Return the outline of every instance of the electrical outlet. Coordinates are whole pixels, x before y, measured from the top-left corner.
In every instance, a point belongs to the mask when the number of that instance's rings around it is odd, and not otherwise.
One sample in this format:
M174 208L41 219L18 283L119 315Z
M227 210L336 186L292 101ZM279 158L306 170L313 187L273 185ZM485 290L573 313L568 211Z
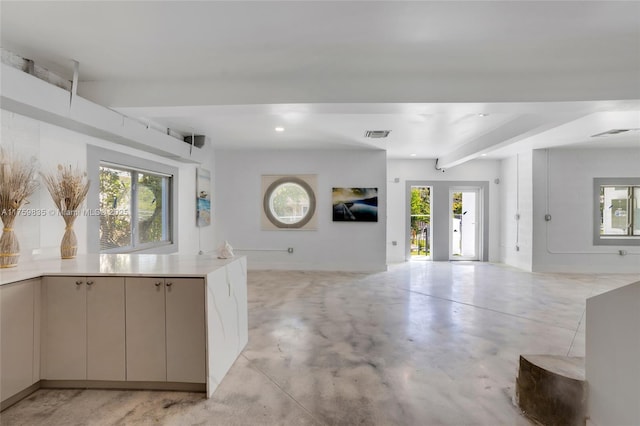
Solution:
M392 245L395 246L397 246L397 241L392 241Z
M287 250L288 253L292 254L294 251L295 250L291 247L290 246Z

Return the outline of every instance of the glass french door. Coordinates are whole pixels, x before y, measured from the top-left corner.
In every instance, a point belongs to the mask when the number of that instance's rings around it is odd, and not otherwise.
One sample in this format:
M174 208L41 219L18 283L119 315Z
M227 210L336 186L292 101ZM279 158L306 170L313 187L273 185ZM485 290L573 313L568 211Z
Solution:
M410 256L411 260L427 260L431 259L432 236L431 227L431 196L432 188L428 186L411 186L410 212L411 226L410 251Z
M449 241L449 260L480 260L480 234L479 229L481 221L480 217L481 209L481 193L480 188L473 188L453 187L449 189L449 210L450 214Z

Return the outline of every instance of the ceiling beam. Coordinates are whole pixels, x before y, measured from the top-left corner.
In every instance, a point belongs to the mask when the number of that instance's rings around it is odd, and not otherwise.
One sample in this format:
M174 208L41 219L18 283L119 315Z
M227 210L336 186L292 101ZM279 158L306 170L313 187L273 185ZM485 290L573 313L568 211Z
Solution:
M450 168L461 164L495 150L524 140L567 122L572 121L586 114L583 112L558 114L552 119L547 115L526 114L518 117L508 122L502 126L480 136L444 155L438 158L438 166L442 168Z

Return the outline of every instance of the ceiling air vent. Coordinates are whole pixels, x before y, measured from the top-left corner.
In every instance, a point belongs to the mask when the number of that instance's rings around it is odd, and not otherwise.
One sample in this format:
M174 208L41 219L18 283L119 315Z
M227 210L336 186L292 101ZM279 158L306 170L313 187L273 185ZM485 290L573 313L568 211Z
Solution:
M390 134L391 130L367 130L365 133L365 137L370 138L386 138Z
M594 137L599 137L604 136L615 135L631 131L636 131L640 130L640 128L632 128L630 129L614 129L604 132L597 134L591 136Z

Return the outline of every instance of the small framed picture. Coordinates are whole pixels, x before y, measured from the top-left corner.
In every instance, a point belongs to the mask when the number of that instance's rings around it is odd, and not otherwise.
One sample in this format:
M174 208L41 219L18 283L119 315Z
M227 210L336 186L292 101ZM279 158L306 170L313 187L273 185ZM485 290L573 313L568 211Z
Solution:
M196 174L196 224L198 227L202 227L210 225L211 221L211 176L209 171L204 169L198 168Z

